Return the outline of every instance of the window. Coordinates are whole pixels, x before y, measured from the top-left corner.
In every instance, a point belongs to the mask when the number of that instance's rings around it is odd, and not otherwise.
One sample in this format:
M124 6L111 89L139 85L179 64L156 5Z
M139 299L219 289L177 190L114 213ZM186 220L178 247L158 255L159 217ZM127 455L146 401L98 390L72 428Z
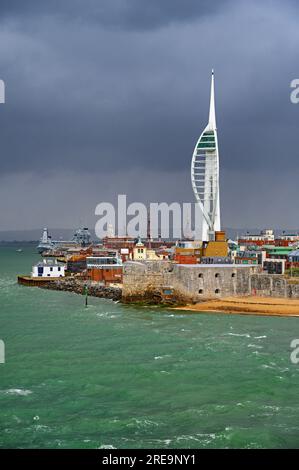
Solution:
M232 273L231 277L234 278L236 277L236 273Z
M58 271L62 270L61 269L61 267L58 267Z
M215 289L215 294L219 294L220 293L220 289Z
M220 276L219 272L218 274L217 272L215 275L215 278L219 278Z
M203 278L203 274L201 272L198 276L199 278Z
M52 272L53 271L53 267L50 267L50 271Z
M199 289L198 293L201 294L203 294L203 289Z

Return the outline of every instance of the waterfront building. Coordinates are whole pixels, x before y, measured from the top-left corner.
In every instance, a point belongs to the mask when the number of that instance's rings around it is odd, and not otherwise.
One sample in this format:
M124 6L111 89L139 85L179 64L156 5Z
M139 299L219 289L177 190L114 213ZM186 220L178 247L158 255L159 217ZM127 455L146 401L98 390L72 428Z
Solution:
M263 271L268 273L269 274L278 274L282 275L285 273L286 265L286 260L284 259L267 259L263 261Z
M181 264L195 264L199 263L202 255L202 247L203 243L201 241L185 240L181 240L176 243L174 250L174 256L173 258L176 263Z
M142 241L140 237L139 237L133 249L133 260L163 260L163 256L158 255L155 250L146 246Z
M146 258L146 250L145 246L142 242L140 238L139 238L133 249L133 259L136 260L145 260Z
M238 244L241 245L250 246L260 246L260 247L264 245L275 245L275 240L274 231L271 229L268 229L264 230L260 231L262 232L256 234L252 234L248 232L240 237L238 240Z
M191 165L191 178L192 186L196 201L202 213L202 222L201 241L207 241L214 240L215 231L221 231L220 216L219 176L219 156L217 132L216 121L215 103L214 82L214 72L212 72L210 102L209 119L208 124L200 136L197 142L193 153Z
M274 231L269 229L263 230L259 233L252 234L248 232L240 237L238 240L239 247L241 245L261 247L265 245L270 245L278 247L292 247L296 248L299 243L299 235L295 233L287 233L283 232L280 236L275 236Z
M288 261L291 263L296 263L296 267L297 265L299 268L299 250L297 249L298 250L291 251L288 255Z
M215 256L211 257L207 257L203 256L201 259L201 264L206 264L221 265L234 264L233 261L233 259L229 256L225 256L219 257Z
M122 282L122 278L123 266L121 259L117 256L92 256L86 258L87 274L88 278L93 281L107 283L118 283Z
M242 251L239 251L234 258L234 263L237 265L256 265L260 264L259 261L259 252L255 250L246 250Z
M288 261L289 254L293 251L293 248L289 246L280 246L276 247L270 246L265 246L264 248L266 251L267 255L267 259L283 259L287 261Z
M283 233L283 234L278 237L275 241L275 245L278 246L294 246L298 245L299 241L299 235L297 234L288 234L284 232Z
M226 240L226 236L224 231L216 231L214 235L214 240L210 240L209 242L205 242L203 243L203 247L202 256L205 257L227 257L229 252L228 242Z
M51 259L45 258L44 257L43 261L38 263L32 267L32 271L31 276L34 278L57 278L64 277L65 275L65 265L61 263L58 263L56 259L50 258Z
M179 264L197 264L203 262L204 257L207 264L209 259L212 264L220 263L221 265L227 257L229 252L225 232L221 231L216 231L214 234L214 240L200 242L202 241L178 241L174 249L174 261Z

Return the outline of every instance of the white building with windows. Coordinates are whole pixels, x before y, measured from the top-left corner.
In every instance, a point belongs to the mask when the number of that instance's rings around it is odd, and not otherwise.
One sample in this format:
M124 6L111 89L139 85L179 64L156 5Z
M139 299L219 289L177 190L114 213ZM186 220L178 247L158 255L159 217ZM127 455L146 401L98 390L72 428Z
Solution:
M32 267L32 271L31 275L32 277L47 278L55 278L64 277L65 275L65 270L66 266L62 263L58 263L56 259L50 258L45 258L43 261L38 263Z

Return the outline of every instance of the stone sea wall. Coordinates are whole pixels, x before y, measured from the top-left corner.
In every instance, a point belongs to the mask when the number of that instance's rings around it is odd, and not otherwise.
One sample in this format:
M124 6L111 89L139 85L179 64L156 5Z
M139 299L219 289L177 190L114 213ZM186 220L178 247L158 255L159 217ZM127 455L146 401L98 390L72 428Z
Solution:
M222 265L176 265L169 262L148 261L146 262L128 262L124 264L123 283L123 292L122 301L127 302L174 303L183 304L189 302L198 302L203 300L221 298L230 296L251 295L251 274L257 272L258 268L254 266Z
M119 287L112 287L100 285L99 283L94 283L89 281L85 281L75 278L62 278L64 279L54 281L38 287L51 290L73 292L79 294L84 294L84 286L87 285L88 289L88 295L96 297L104 298L114 300L112 301L117 301L121 300L122 294L122 289Z
M253 295L262 296L282 298L299 298L299 284L281 275L257 274L251 276L251 287Z
M163 262L155 261L136 262L132 261L124 264L123 273L123 286L122 301L127 303L132 302L143 302L153 304L163 303L165 299L164 292L170 289L173 289L173 271L174 267L172 263L167 261Z

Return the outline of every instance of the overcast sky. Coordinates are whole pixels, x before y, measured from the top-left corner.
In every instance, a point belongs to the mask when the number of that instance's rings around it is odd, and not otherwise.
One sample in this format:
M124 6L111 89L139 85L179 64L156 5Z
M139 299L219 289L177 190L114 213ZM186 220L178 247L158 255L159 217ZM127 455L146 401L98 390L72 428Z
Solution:
M217 118L220 154L222 224L227 227L298 227L299 173L299 106L290 102L290 81L299 77L298 53L299 49L298 7L296 1L188 0L0 0L0 77L6 83L6 103L0 106L1 171L0 176L0 230L27 229L38 227L74 227L81 223L93 227L97 219L93 212L98 202L114 202L116 194L127 194L129 201L153 202L164 201L190 202L194 200L190 180L190 162L195 142L207 123L211 68L215 69Z

